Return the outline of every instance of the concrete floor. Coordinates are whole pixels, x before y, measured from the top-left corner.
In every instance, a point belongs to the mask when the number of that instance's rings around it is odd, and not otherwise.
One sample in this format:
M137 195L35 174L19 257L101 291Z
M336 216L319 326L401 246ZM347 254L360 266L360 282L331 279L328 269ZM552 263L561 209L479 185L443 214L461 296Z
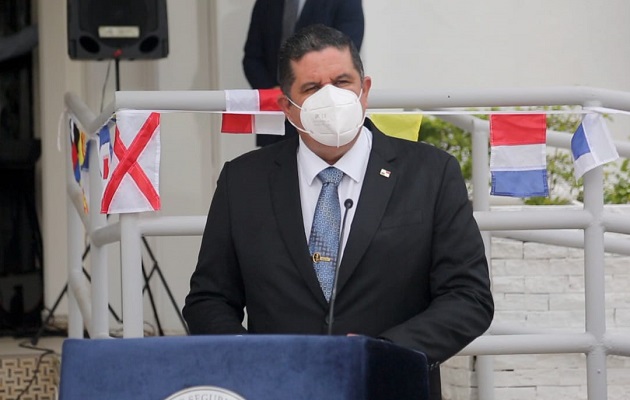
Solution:
M0 337L0 357L16 355L36 355L41 354L42 350L51 350L60 355L64 337L44 337L40 338L35 346L30 343L30 338ZM38 349L28 348L28 347L35 347Z

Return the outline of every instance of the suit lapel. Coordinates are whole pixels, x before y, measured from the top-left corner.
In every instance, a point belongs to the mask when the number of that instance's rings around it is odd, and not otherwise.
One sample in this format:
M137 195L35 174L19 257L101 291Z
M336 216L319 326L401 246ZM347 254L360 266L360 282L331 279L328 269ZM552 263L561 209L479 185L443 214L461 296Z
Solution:
M313 267L305 235L301 206L297 167L297 160L296 156L298 137L286 140L276 159L276 169L270 176L270 188L273 208L281 235L288 252L307 285L323 307L327 304Z
M353 273L371 242L379 226L388 204L397 179L397 172L390 162L395 158L395 153L391 145L384 135L367 119L366 126L373 132L373 143L359 200L352 224L339 272L338 293L342 290L344 285ZM389 177L383 176L389 172Z

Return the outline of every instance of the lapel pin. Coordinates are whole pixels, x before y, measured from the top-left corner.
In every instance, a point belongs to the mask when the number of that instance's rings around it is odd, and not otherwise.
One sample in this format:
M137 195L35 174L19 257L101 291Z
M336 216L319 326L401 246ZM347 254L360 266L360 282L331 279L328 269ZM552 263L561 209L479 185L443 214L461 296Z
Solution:
M380 171L380 175L385 177L388 178L390 177L391 173L390 171L385 169L381 169Z

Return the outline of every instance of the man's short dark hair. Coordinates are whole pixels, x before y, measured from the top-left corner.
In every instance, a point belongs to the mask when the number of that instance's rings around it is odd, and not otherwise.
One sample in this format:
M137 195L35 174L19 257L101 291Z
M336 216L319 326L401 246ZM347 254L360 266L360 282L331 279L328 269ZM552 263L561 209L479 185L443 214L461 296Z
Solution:
M349 36L333 28L320 24L315 24L306 27L300 30L290 37L287 40L281 47L279 52L278 73L278 80L282 90L285 95L289 95L290 88L295 79L291 64L292 61L298 61L306 54L310 52L323 50L327 48L332 47L342 50L349 49L353 64L363 81L364 73L363 65L358 50L352 41Z

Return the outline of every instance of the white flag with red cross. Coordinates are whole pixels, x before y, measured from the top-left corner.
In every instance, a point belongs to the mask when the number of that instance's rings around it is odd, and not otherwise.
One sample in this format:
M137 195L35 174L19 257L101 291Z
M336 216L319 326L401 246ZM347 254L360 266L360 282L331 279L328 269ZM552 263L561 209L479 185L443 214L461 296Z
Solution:
M104 176L104 191L101 206L101 213L126 213L150 211L155 211L161 208L159 189L160 143L160 113L148 111L124 110L116 112L116 121L115 134L112 146L111 164L109 177Z
M284 123L285 117L281 110L277 100L282 94L281 89L262 89L258 90L225 90L226 111L222 116L221 133L250 134L265 134L284 135Z

